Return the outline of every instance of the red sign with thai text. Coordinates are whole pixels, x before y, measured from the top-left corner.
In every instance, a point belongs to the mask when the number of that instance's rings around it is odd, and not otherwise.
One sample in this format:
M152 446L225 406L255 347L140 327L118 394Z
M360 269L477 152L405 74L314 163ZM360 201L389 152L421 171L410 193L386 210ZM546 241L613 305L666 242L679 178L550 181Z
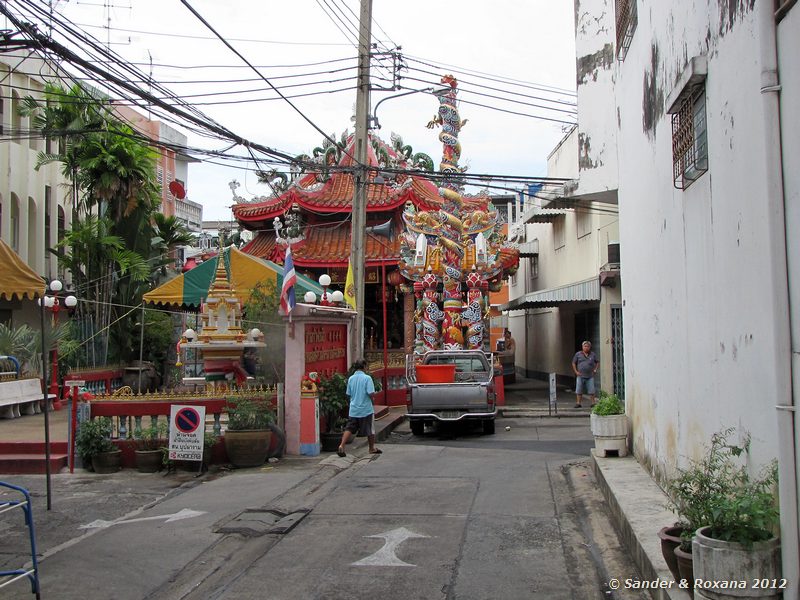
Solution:
M319 324L308 324L305 328L305 365L306 373L317 372L322 376L328 377L335 373L347 373L347 325Z

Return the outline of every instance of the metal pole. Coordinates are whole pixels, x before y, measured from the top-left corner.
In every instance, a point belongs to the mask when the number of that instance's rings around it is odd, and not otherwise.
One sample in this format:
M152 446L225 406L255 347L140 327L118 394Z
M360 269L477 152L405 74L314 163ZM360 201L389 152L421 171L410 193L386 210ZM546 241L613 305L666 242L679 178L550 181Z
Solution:
M45 328L45 304L43 295L40 299L40 310L42 353L42 379L44 391L43 394L44 406L45 448L46 466L45 464L46 476L46 506L48 511L51 510L52 503L51 498L51 462L49 423L49 390L46 384L47 382L48 352L46 343Z
M368 174L366 167L367 163L370 84L370 51L372 0L361 0L359 38L358 85L357 93L355 130L355 154L356 162L354 174L354 192L351 227L351 247L350 260L352 265L357 311L351 342L351 351L354 359L364 359L364 316L365 256L364 249L366 218L366 189Z
M383 311L383 381L384 403L388 405L388 353L387 348L388 344L387 335L387 323L386 270L385 262L383 262L381 266Z
M139 364L138 386L137 393L141 395L141 385L143 366L143 345L144 341L145 319L145 304L143 300L142 303L141 325L140 334L140 341Z

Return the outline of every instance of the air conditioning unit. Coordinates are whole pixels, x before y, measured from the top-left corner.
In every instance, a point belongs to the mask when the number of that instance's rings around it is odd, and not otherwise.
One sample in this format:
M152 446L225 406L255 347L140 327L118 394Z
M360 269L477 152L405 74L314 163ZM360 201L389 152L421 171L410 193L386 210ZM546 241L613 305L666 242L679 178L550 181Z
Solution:
M620 264L620 246L619 242L609 242L608 247L608 257L607 262L610 264Z

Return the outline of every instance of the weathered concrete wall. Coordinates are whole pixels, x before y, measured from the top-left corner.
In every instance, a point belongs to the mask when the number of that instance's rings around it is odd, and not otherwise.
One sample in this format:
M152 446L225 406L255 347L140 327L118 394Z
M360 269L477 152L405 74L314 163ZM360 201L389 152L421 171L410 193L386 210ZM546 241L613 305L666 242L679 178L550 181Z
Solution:
M575 0L577 97L580 114L578 133L578 164L580 171L580 180L576 194L582 194L617 189L616 117L613 91L614 71L616 60L614 50L614 0Z
M755 466L777 456L774 407L776 386L764 372L776 360L772 326L778 315L771 313L771 289L764 264L768 256L768 233L763 188L765 174L758 56L753 1L705 1L696 2L640 3L637 28L625 61L617 64L616 93L618 115L620 232L624 258L622 265L627 398L637 457L659 478L701 451L713 432L732 425L753 434L752 457ZM709 170L687 189L678 191L672 184L671 122L664 103L690 59L701 54L707 56L706 109L708 126Z

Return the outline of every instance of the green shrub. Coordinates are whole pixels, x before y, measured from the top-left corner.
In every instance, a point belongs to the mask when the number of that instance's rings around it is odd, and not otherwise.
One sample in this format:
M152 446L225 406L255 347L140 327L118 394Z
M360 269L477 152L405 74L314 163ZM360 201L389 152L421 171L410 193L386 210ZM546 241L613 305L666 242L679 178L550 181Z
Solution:
M687 550L697 529L706 526L710 526L709 536L721 540L740 543L749 548L754 542L769 539L778 524L779 516L774 493L777 482L777 464L774 460L756 477L751 477L745 466L737 463L737 459L749 450L749 438L740 446L729 444L728 440L734 429L730 428L713 434L710 445L702 459L691 461L688 467L678 470L677 476L666 486L669 499L668 508L676 513L684 530L682 547Z
M624 414L625 410L624 406L619 398L616 394L608 394L601 392L599 399L592 409L592 413L593 413L599 416L606 416Z
M235 431L267 429L269 425L273 423L275 419L272 411L266 399L262 399L258 400L250 398L229 398L227 404L227 409L228 419L227 430Z
M166 421L161 421L148 427L138 430L134 437L136 444L136 449L145 451L150 450L156 450L167 445L168 439L168 425Z
M110 438L113 429L110 417L100 417L82 423L75 438L76 450L82 461L85 467L90 465L92 457L98 454L115 450L115 447Z
M349 405L349 400L346 394L347 384L347 378L343 375L339 373L334 373L330 378L322 378L318 385L319 407L321 413L325 416L327 425L328 432L332 432L341 430L344 424L345 416L345 411Z

